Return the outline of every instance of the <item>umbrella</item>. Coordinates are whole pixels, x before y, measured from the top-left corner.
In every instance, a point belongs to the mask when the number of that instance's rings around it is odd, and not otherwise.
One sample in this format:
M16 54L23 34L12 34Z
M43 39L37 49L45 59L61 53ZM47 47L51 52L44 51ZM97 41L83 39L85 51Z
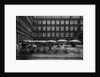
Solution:
M37 42L45 43L47 41L44 40L42 40L40 41Z
M49 40L46 42L57 42L54 40Z
M67 40L63 39L59 39L61 40L57 40L57 42L67 42Z
M76 40L70 40L70 42L79 42L80 43L82 41Z

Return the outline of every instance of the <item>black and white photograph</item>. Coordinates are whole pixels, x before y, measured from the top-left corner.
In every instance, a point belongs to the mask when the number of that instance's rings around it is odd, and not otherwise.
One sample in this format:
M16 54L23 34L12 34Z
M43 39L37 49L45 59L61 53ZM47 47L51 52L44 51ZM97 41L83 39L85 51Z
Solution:
M95 72L95 40L95 12L95 5L5 5L5 50L4 54L5 64L5 72L9 72L7 73L13 72L26 73L45 72L67 72L65 73L72 72Z
M83 60L83 27L84 26L83 21L84 16L16 16L16 60Z

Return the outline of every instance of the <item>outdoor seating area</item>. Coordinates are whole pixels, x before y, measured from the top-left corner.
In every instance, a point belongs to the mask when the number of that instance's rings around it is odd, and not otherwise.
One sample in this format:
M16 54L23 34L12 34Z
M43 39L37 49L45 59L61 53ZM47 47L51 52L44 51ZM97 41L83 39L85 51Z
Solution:
M79 44L81 42L77 41L72 40L75 42L71 42L70 40L70 45L67 40L59 40L55 41L53 40L43 41L45 40L38 41L40 40L36 41L37 40L33 41L34 40L30 41L23 41L23 42L18 44L16 48L17 52L16 50L16 54L21 56L25 55L29 56L36 55L34 56L38 55L42 55L40 54L45 55L55 55L53 54L58 55L62 55L60 54L64 55L62 54L66 55L64 54L68 55L72 55L72 53L74 57L74 55L77 56L75 55L82 57L83 55L83 45L79 45Z

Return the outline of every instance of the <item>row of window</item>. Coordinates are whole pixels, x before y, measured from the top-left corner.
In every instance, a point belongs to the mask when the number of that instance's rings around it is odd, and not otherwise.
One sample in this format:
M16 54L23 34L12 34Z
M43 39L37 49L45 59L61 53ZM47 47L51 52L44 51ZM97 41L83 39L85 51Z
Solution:
M83 20L77 21L79 20L34 20L35 23L41 25L41 24L46 25L47 24L48 25L52 25L50 24L55 25L60 25L58 24L65 25L63 24L70 25L68 24L73 25L81 24L82 25L83 24Z
M57 27L53 26L37 26L39 27L35 26L34 27L34 31L38 31L36 30L41 31L70 31L68 30L73 31L77 31L78 29L78 27L76 26L69 26L71 27L67 26L55 26ZM83 27L81 25L80 30L81 31L83 31Z
M45 32L41 33L33 33L33 37L74 37L74 33L72 32L69 33L69 32L64 33L64 32L59 33L61 32L55 32L57 33L53 32L52 33L48 32L47 33Z

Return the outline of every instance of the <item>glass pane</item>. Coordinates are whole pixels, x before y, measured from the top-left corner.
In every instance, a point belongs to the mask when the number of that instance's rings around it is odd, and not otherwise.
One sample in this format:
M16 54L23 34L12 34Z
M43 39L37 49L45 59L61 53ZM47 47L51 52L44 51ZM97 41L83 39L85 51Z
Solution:
M36 26L33 27L34 29L35 32L37 29L37 27Z
M38 37L42 37L42 33L38 33Z
M83 21L81 19L80 22L81 26L83 23Z
M57 37L59 37L59 33L57 31L56 36Z
M69 26L66 26L66 31L69 31Z
M55 20L52 20L52 25L56 24L55 23Z
M61 24L63 25L64 24L64 20L61 20Z
M69 33L67 32L66 31L65 37L69 37Z
M71 26L70 29L70 31L73 31L73 26Z
M77 25L78 23L77 19L76 21L75 19L74 24Z
M38 20L38 24L41 24L41 20Z
M71 19L70 24L73 25L73 20L72 21Z
M64 37L64 32L61 32L61 37Z
M51 37L51 33L47 33L47 37Z
M75 31L77 31L77 26L74 27Z
M43 20L43 24L46 24L46 20Z
M41 26L38 26L38 30L41 31Z
M55 26L52 26L52 31L55 31Z
M46 31L46 26L43 26L43 31Z
M56 20L56 24L58 25L59 24L59 20Z
M49 25L50 24L50 20L47 20L47 24Z
M74 33L70 33L70 37L73 37L74 35Z
M50 31L51 30L51 26L47 26L47 31Z
M81 31L83 31L83 27L81 27Z
M68 25L69 23L68 19L67 21L66 19L65 24Z
M33 37L37 37L37 33L33 33Z
M55 33L53 31L52 36L53 37L55 37Z
M64 31L64 26L61 26L61 31Z
M43 33L43 37L46 37L46 33Z
M56 31L59 31L59 26L56 26Z

